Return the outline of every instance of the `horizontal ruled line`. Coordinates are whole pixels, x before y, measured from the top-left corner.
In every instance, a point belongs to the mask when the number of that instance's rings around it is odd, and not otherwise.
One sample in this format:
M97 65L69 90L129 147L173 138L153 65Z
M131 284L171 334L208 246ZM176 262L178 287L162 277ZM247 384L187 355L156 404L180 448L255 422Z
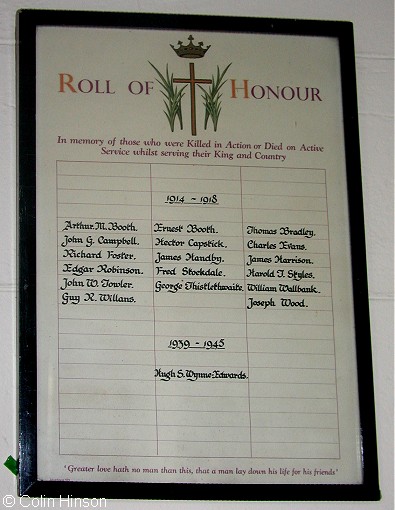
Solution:
M248 444L251 442L247 440L244 441L240 440L196 440L188 438L184 440L170 439L164 439L160 438L160 443L195 443L193 444L201 443L205 444L209 443L218 444L224 444L228 443L237 444ZM72 440L95 441L99 442L104 441L143 442L152 442L157 440L155 439L127 438L94 438L83 436L85 437L72 437L60 436L60 440ZM303 444L310 445L314 444L325 445L339 445L339 442L315 441L262 441L254 440L250 443L255 444Z
M237 185L240 183L240 178L233 178L230 176L226 178L216 177L212 178L208 177L200 178L195 176L193 177L186 177L188 176L178 177L155 176L153 180L172 181L180 182L180 179L188 181L205 182L210 181L231 182ZM104 178L118 178L127 180L127 179L144 181L150 181L150 175L138 175L134 176L126 175L114 175L86 174L72 174L60 173L58 172L59 181L64 177L75 177L78 179L81 177ZM326 186L325 180L319 181L320 180L313 181L308 180L274 179L249 179L242 176L241 183L271 183L312 184ZM152 190L153 193L162 191L166 193L174 192L174 190ZM70 189L68 188L64 188L58 187L58 189ZM174 193L187 193L177 191ZM145 192L150 193L148 188ZM125 191L121 189L120 191Z
M269 211L308 212L326 212L326 209L302 209L294 208L296 209L278 208L250 207L243 207L243 210L247 211L252 211L256 210ZM114 206L131 207L135 208L138 207L150 207L150 204L130 204L108 203L104 203L99 206ZM58 202L58 205L81 205L98 206L97 202ZM175 206L185 206L191 205L195 206L200 204L198 203L173 203L171 204L156 205L152 207L165 207L166 205ZM222 206L219 204L205 204L205 203L201 206L209 207L214 206L220 209L229 209L233 211L236 209L233 207ZM316 198L326 198L324 197L313 197Z
M156 395L160 401L161 398L170 398L187 397L188 399L199 398L221 399L222 400L227 398L236 399L269 399L308 400L336 400L336 397L303 397L281 396L258 396L256 397L252 396L248 397L248 395L241 396L229 395L202 395L168 394L170 395L156 393ZM60 395L87 395L110 396L121 396L152 397L155 395L147 394L121 393L110 394L112 393L79 393L59 392ZM85 409L91 409L90 407Z
M81 350L94 352L101 351L121 351L137 353L172 352L187 352L192 349L202 349L202 352L207 352L212 354L221 350L226 350L228 354L247 354L247 351L237 351L228 349L224 347L213 349L208 349L202 346L196 347L191 346L186 349L157 348L155 350L151 349L135 349L113 348L96 348L88 347L90 348L78 347L59 347L59 350L72 350L81 351ZM306 352L299 351L295 352L274 351L257 351L249 349L248 354L265 354L282 355L325 356L330 356L334 357L334 353Z
M252 277L255 278L251 281L249 276L247 283L261 282L274 283L272 284L283 282L284 280L275 277L271 278ZM122 279L129 278L134 278L134 275L122 274L112 274L108 275L101 273L103 280L107 275L107 278L115 279L118 278ZM323 280L313 279L315 287L320 284L330 284L330 280ZM230 277L217 277L224 281L228 280L235 281L244 281L244 278L239 278L235 279ZM115 292L118 291L111 288L103 288L94 288L98 290L105 292ZM138 290L134 288L129 290L129 292L152 292L152 290ZM58 277L70 276L70 272L59 272ZM151 280L155 278L158 278L157 275L144 275L144 278ZM187 262L183 263L177 262L171 266L192 265ZM329 266L315 266L314 270L315 269L329 269ZM225 263L220 265L222 267L233 266L237 266L237 264L227 264ZM141 264L149 264L144 262L134 261L134 260L128 263ZM203 279L208 278L203 276L201 277L192 276L191 279ZM292 280L292 285L300 285L300 282ZM93 275L97 275L100 273L95 272L89 273L91 277ZM160 277L161 279L170 278L165 275ZM191 263L196 266L200 265L196 262ZM151 251L150 247L145 249L148 251ZM77 290L79 289L73 286L73 290ZM276 293L278 296L284 293ZM78 276L76 275L71 273L71 276ZM279 265L284 266L284 264L276 264ZM311 294L315 297L313 292L309 294ZM330 297L330 294L326 296L326 297ZM309 285L306 283L302 283L302 284ZM307 295L310 293L304 293ZM383 299L381 298L375 298L378 299ZM85 277L81 277L82 279Z
M67 413L69 411L85 411L89 413L92 411L96 412L96 411L112 413L120 411L124 412L155 413L161 414L171 412L180 412L184 415L191 413L201 413L216 414L229 413L233 412L240 415L267 414L287 414L298 415L296 414L313 416L320 415L328 415L337 416L337 412L318 412L314 411L300 412L291 410L273 411L260 411L256 410L250 411L246 408L238 411L217 409L208 411L197 409L173 409L149 407L142 408L138 407L119 408L117 407L59 407L59 410ZM256 426L256 428L279 428L275 426L268 426L264 427ZM325 429L327 428L337 430L337 427L321 427ZM304 425L296 428L306 428ZM295 428L293 427L279 427L282 428ZM246 423L245 427L250 427ZM167 426L171 426L174 424L172 423ZM190 426L196 426L193 424L189 425ZM96 424L100 425L103 423L98 423ZM81 423L86 423L83 420ZM67 424L68 422L61 422ZM310 428L317 428L313 426ZM141 424L138 421L137 424ZM246 401L247 397L244 398Z
M124 307L143 308L152 308L152 305L125 302L117 303L102 302L105 304L101 304L96 302L88 302L80 303L77 305L62 305L62 302L59 298L58 304L69 308L71 306L76 306L80 309L91 306L100 306L104 308L111 307L126 308ZM59 314L59 319L74 320L115 320L112 318L106 318L100 319L87 315L83 317L66 317ZM310 313L323 312L332 313L333 311L332 307L327 309L308 308L307 305L303 310L299 310L299 313L307 314ZM189 309L189 305L155 305L155 309ZM239 311L250 310L242 306L238 307L218 306L217 310ZM270 310L271 313L276 312L289 312L290 310L285 307L281 308L279 306L274 310ZM212 310L213 306L194 306L194 309L199 310ZM178 293L183 295L188 294L194 295L200 293L200 291L190 292L182 292L178 291ZM276 296L279 294L262 292L255 295ZM256 323L249 321L246 324L268 324L265 321ZM138 321L138 319L116 319L120 321ZM225 295L219 291L210 293L214 295ZM233 324L236 322L226 321L222 321L224 323L229 324ZM156 322L175 322L173 321L159 320ZM326 325L322 323L314 323L315 326ZM175 321L178 322L197 322L194 320L188 321ZM217 321L210 321L206 320L207 323L217 323ZM319 296L323 298L329 298L332 296ZM110 294L115 292L110 290ZM284 294L284 296L289 296L288 294ZM87 291L79 291L83 293ZM114 293L119 293L119 290Z
M275 456L266 456L262 455L258 456L248 454L250 455L240 455L236 457L227 455L220 455L222 456L214 455L209 457L206 455L197 456L199 455L166 455L163 457L170 458L180 459L189 458L194 458L198 459L202 458L219 459L236 459L244 458L248 459L252 458L257 459L277 459L282 460L280 459L305 460L309 461L314 460L329 460L340 459L339 455L331 457L317 457ZM81 453L72 452L72 456L81 457L98 457L96 456L105 457L136 457L136 455L130 454L96 454L87 453L79 454ZM154 455L144 455L145 458L158 458L158 454ZM64 455L69 456L71 453L62 453L60 450L59 455ZM156 443L156 439L151 442Z
M136 363L122 363L82 362L60 362L59 365L80 365L103 366L131 366L152 367L152 364ZM273 368L277 369L298 370L317 370L334 371L335 368L307 367L300 367L278 366L250 366L249 369L260 369ZM207 368L215 370L220 369L233 369L238 370L241 366L221 365L217 364L215 368L210 365L206 366L202 365L192 367L187 370L198 370ZM175 368L180 367L184 367L185 365L172 364L172 365L165 364L161 364L162 367L168 367L170 366ZM221 379L220 377L215 379Z
M294 222L282 221L284 222L269 222L268 225L280 225L282 226L296 225L300 226L301 222L292 223ZM216 223L228 223L237 225L241 225L241 221L235 222L236 221L219 220L215 220ZM309 226L325 227L328 228L328 223L310 223L309 221ZM80 219L80 216L71 216L58 216L58 219ZM94 229L68 229L68 231L76 231L80 232L93 231L98 232ZM103 218L96 216L92 218L87 218L88 220L103 219L108 219L108 217ZM130 221L130 218L124 217L126 218L115 218L119 221ZM187 222L191 222L191 219L186 219L180 218L176 221ZM151 220L151 218L145 218L138 221L150 221L155 222L158 220ZM164 219L164 221L175 221L168 218L168 220ZM59 230L58 233L63 232L63 230ZM247 222L249 224L253 222Z
M59 407L62 411L83 410L88 411L92 410L97 411L155 411L155 408L141 408L127 407L128 408L118 407ZM175 413L173 412L192 413L205 413L209 414L214 413L225 413L248 414L249 411L232 409L228 410L212 410L190 409L186 410L174 409L158 409L158 413L168 412ZM337 416L337 412L309 411L295 411L290 410L286 411L251 411L251 414L288 414L317 415L325 415ZM60 395L80 395L80 393L60 393ZM112 394L110 393L107 395L130 395L127 393L117 394L119 393ZM97 393L83 393L83 395L97 395ZM145 397L154 395L139 395ZM248 397L243 397L247 400L248 400ZM159 399L162 395L158 395Z
M280 326L309 326L313 327L322 326L333 326L332 322L328 323L287 323L281 322ZM94 318L90 319L86 317L77 318L71 317L59 317L60 320L67 320L84 321L88 320L101 321L114 321L114 319L100 318ZM116 323L129 322L152 322L148 319L116 319ZM248 325L279 325L279 322L256 322L248 321ZM174 321L170 320L161 320L157 323L174 323ZM186 323L186 324L195 322L197 321L182 321L178 320L177 323ZM226 324L239 324L239 322L227 321ZM309 312L315 313L318 310L309 310ZM322 310L328 312L332 312L329 310ZM216 322L209 322L212 323L218 323ZM87 334L84 331L83 334Z
M213 428L216 429L220 428L245 429L250 429L250 425L202 425L196 424L192 425L176 424L161 424L157 426L160 428L171 428L175 427L186 428L205 428L209 429ZM83 421L85 422L60 422L60 425L88 425L111 426L151 426L155 427L157 425L154 423L133 423L129 422L117 423L105 423L89 422ZM337 430L337 427L321 427L301 426L283 427L275 426L269 427L261 426L253 426L252 424L251 429L255 429L259 430L264 429L286 430L290 429L325 430Z
M59 407L60 410L82 410L89 411L93 410L104 411L150 411L154 412L156 410L153 406L153 408L115 408L117 407L110 408L90 407L91 408L81 407Z
M154 379L139 379L119 378L115 379L111 378L103 378L81 377L59 377L59 380L90 380L113 381L125 381L144 382L148 382L155 383ZM281 384L289 384L296 385L300 384L307 385L319 385L336 386L336 383L307 382L297 382L277 381L273 381L249 381L249 385L256 384L274 384L272 385ZM72 394L102 395L101 393L81 392L74 393L69 393ZM184 381L178 380L174 380L173 383L181 383ZM206 380L202 380L198 382L212 382L212 380L208 381ZM224 380L219 382L226 382Z
M118 441L139 442L151 442L156 441L153 439L143 439L139 437L140 438L126 438L128 439L122 438L102 438L80 437L70 437L60 436L59 439L64 440L72 440L93 441L99 441L97 442L106 441ZM160 440L163 441L167 441L165 440Z
M279 338L271 337L265 337L261 336L257 337L251 337L247 338L238 336L235 337L231 336L226 336L226 339L241 340L245 341L252 340L269 340L273 341L284 340L296 341L300 340L309 341L324 341L333 343L333 338L311 338L311 339L304 337L283 337ZM111 341L113 341L115 337L120 336L124 337L135 338L135 336L128 333L113 333L92 333L92 336L109 336ZM203 338L208 339L206 335L186 335L190 338ZM138 337L147 338L152 338L155 336L152 334L139 334ZM80 335L77 333L59 333L60 335L65 336L71 336ZM160 337L167 338L174 338L174 335L167 335L161 334ZM86 336L86 333L83 333L83 336ZM150 349L146 349L149 350L154 350Z
M191 166L200 168L206 166L203 162L194 164L188 163L176 163L160 162L150 163L144 160L131 162L107 160L109 161L97 160L69 160L57 159L55 163L64 163L73 165L75 163L93 163L99 165L132 165L130 166L139 165L149 168L150 166L154 168L157 167L164 167ZM263 169L270 169L280 171L284 169L297 170L311 170L326 171L326 168L320 167L302 167L294 166L288 167L284 166L262 165L254 165L248 166L226 162L210 164L210 166L223 168L242 169L256 168ZM196 147L190 147L191 149Z

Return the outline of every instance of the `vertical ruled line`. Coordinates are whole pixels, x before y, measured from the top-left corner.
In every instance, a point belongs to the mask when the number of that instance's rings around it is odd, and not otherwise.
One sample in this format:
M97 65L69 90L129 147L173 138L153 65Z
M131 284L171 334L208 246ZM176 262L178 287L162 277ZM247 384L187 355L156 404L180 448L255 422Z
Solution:
M244 292L245 314L245 334L246 344L247 366L248 380L247 384L248 402L249 424L250 448L250 457L253 458L252 437L252 427L251 412L250 389L250 374L249 351L248 326L247 301L247 290L245 270L246 266L245 252L244 225L243 193L242 167L239 168L240 186L240 204L241 212L242 234L243 258L243 270Z
M332 319L332 334L334 354L334 362L335 380L336 402L336 409L337 431L338 449L339 458L341 458L340 446L339 415L338 387L337 368L336 345L334 321L333 304L333 290L332 269L331 250L330 235L329 222L328 207L327 188L326 169L324 173L325 177L325 189L326 209L326 213L328 233L328 242L329 264L330 283L331 295Z
M60 337L59 333L60 329L59 319L60 315L59 302L59 238L59 199L58 195L59 183L58 169L59 161L56 161L56 242L57 264L56 296L57 300L57 375L58 373L57 382L57 399L58 431L58 442L59 454L61 454L61 435L60 431L61 427L60 412L60 344Z
M149 167L150 199L150 223L151 245L151 259L153 279L152 280L152 301L153 323L153 338L154 360L154 370L156 371L157 367L156 344L156 323L155 308L154 275L155 271L154 260L154 243L152 227L153 215L153 209L152 186L152 164L150 164ZM158 418L157 389L156 376L154 377L155 399L155 412L156 434L156 452L159 456L159 441Z

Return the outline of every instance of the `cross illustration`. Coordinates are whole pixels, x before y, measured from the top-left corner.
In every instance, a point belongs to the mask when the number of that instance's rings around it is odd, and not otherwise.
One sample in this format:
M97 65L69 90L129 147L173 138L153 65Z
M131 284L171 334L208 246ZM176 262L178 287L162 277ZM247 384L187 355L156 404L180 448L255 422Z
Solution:
M189 63L190 74L189 78L174 78L173 81L175 83L182 83L190 85L191 107L191 127L192 135L196 135L196 103L195 84L211 84L213 80L209 79L199 79L195 78L195 72L194 63Z

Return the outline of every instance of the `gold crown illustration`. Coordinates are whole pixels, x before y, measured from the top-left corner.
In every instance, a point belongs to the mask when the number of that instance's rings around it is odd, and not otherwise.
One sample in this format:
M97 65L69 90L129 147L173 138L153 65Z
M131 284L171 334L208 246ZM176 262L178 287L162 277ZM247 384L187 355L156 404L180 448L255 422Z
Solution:
M170 45L180 58L202 58L210 47L210 45L203 49L203 42L199 42L197 46L193 42L194 38L191 34L188 38L190 42L188 45L183 45L182 41L178 41L179 48L176 48L172 45Z

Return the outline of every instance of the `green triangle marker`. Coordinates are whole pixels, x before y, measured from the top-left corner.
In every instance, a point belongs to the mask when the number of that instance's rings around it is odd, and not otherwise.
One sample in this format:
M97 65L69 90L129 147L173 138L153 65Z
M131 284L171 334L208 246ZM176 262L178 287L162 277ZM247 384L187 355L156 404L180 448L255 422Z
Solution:
M9 456L4 463L4 466L8 468L15 476L18 474L18 462L11 456Z

